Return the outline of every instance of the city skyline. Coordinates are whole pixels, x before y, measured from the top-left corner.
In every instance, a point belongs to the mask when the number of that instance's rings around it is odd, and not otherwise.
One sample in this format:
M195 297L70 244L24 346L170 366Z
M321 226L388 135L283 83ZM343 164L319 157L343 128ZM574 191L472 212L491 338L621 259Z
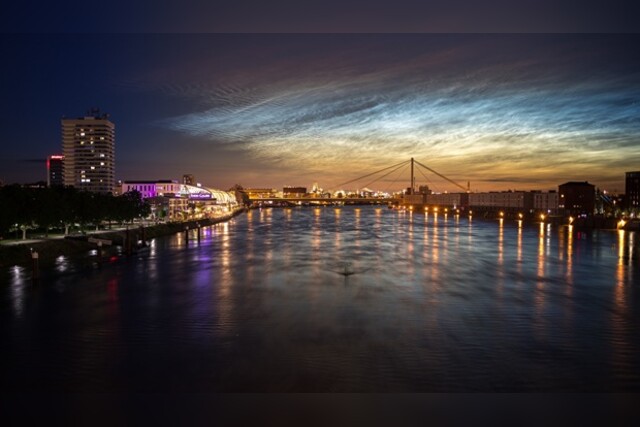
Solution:
M1 83L15 109L3 116L0 178L7 183L42 180L46 156L60 151L59 133L54 129L61 116L78 117L89 107L101 107L118 125L116 179L174 179L191 172L202 182L222 189L235 185L276 187L317 183L328 189L350 179L413 157L476 191L554 189L565 181L588 181L605 190L624 192L624 172L637 170L640 162L640 61L635 53L636 35L466 35L460 34L294 35L211 34L207 35L4 35L3 52L15 65ZM453 191L447 184L434 178L435 190Z

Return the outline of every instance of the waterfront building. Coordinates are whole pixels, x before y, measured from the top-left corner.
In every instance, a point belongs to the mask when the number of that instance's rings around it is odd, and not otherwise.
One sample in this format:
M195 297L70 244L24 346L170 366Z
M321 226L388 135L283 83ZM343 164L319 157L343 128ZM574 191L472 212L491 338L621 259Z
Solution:
M63 168L64 156L60 155L51 155L47 157L46 165L47 169L47 187L56 186L64 186L63 173Z
M136 181L123 181L122 186L122 193L136 190L151 204L152 216L158 219L178 220L207 218L230 212L238 206L238 202L234 193L200 186L194 186L180 183L176 180L140 180Z
M555 191L551 191L547 192L534 192L534 200L533 209L538 213L553 215L558 214L558 193Z
M409 192L405 192L402 196L402 202L404 205L411 206L421 206L426 204L426 195L424 194L412 194Z
M74 119L62 119L61 123L62 129L62 145L64 158L63 167L63 181L65 186L73 186L79 189L97 192L108 193L112 191L115 182L114 178L115 172L115 125L109 119L109 114L100 114L98 110L91 110L87 116Z
M429 205L444 207L449 207L455 209L466 208L469 204L469 193L436 193L432 194L426 194L426 203Z
M522 191L506 191L502 192L496 192L474 193L469 193L469 206L472 208L478 208L488 210L507 210L523 212L530 211L534 205L534 193Z
M558 206L559 212L565 215L593 215L595 211L595 203L596 195L595 186L586 181L582 182L568 182L559 186L559 192Z
M626 172L625 181L625 196L627 204L627 208L632 212L637 214L640 209L640 171L634 171L630 172Z
M124 181L122 184L122 193L133 191L138 191L144 199L156 197L175 197L181 193L181 189L184 184L180 184L177 180L140 180L136 181Z

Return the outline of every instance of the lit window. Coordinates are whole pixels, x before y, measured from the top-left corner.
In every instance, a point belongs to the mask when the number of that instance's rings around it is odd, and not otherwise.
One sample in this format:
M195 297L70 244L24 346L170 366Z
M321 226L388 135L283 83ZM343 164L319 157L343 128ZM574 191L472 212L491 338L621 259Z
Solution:
M95 170L95 166L91 166L91 168L90 166L91 170Z
M100 165L103 166L106 164L104 162L100 162Z
M85 136L85 132L81 132L80 135L81 136Z

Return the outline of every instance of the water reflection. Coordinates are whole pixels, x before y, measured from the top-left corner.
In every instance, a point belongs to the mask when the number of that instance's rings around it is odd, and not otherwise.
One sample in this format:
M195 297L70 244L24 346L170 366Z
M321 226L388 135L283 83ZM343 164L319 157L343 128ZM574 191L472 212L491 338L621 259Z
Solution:
M11 292L11 297L13 310L15 317L21 317L24 309L24 303L26 282L25 277L26 273L25 268L18 266L9 267L9 284Z
M521 273L522 271L522 243L523 239L522 220L518 220L517 242L517 256L516 256L518 272Z
M499 221L498 236L498 266L500 267L503 265L504 259L504 219L500 217ZM502 269L500 268L499 267L499 272L502 273Z
M55 260L55 267L54 267L57 272L62 273L66 272L69 267L69 262L67 257L63 255L59 255Z
M92 392L346 391L412 392L501 391L628 391L640 388L640 312L634 275L638 265L632 232L587 231L509 220L493 221L439 212L399 212L382 207L322 207L254 210L227 223L205 228L201 245L184 245L184 233L154 240L149 255L123 258L97 269L83 267L73 259L58 259L36 288L27 280L29 272L19 267L3 271L0 299L5 305L1 342L10 344L9 360L2 369L3 382L14 389ZM354 275L336 274L331 263L352 262Z
M440 249L439 230L437 218L438 216L437 212L433 215L433 220L431 244L432 249L431 254L431 264L432 268L431 279L435 284L440 284L439 275L439 263Z

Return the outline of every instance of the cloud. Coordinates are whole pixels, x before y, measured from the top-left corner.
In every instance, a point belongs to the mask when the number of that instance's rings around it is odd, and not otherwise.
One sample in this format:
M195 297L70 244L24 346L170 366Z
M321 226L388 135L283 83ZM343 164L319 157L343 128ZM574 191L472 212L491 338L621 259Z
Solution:
M403 53L394 52L392 48L402 49L402 44L373 40L370 44L360 38L358 43L348 43L296 58L266 60L254 71L242 67L239 73L224 73L211 81L162 86L166 93L193 99L200 110L162 121L161 125L176 131L208 139L213 143L239 146L264 163L293 159L297 169L325 171L374 169L413 156L448 173L480 180L487 174L503 174L518 183L523 169L538 179L549 179L559 168L579 170L603 164L626 166L628 157L637 157L640 131L640 74L636 64L622 73L607 69L607 58L597 48L584 55L578 50L565 55L569 41L553 46L548 42L521 46L514 42L466 39L463 43L429 43L423 51L414 43ZM517 51L530 45L533 57ZM505 178L498 176L486 180L495 182Z

